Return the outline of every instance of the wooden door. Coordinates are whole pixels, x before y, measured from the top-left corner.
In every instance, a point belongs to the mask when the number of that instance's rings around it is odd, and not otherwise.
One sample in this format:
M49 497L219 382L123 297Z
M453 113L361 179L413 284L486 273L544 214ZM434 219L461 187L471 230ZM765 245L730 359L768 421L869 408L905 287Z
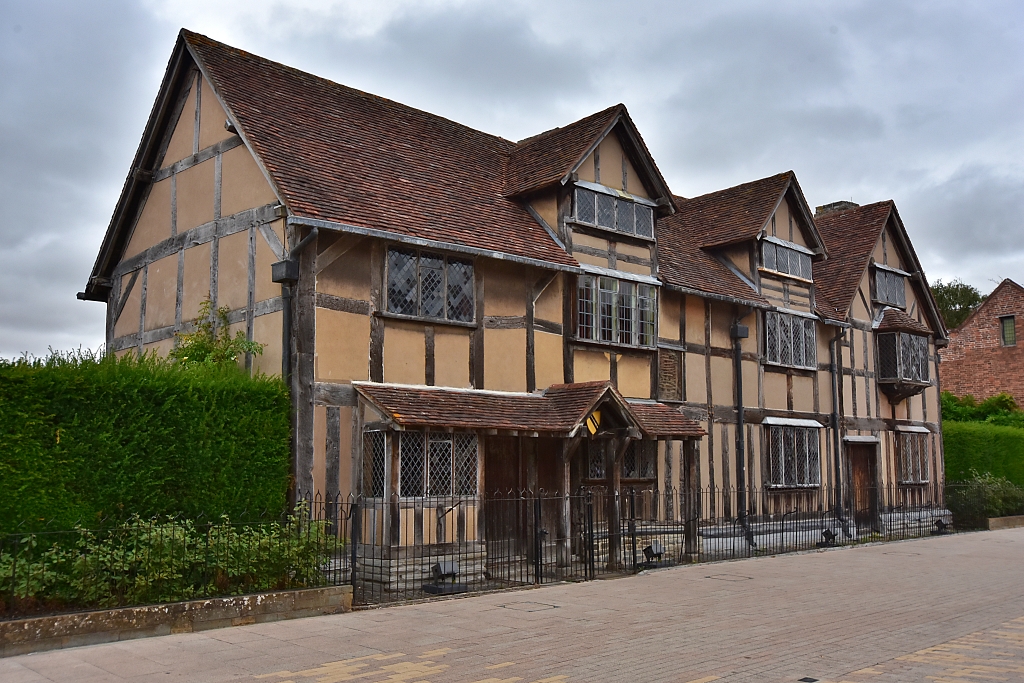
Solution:
M851 477L854 517L858 528L869 529L876 528L877 504L878 497L877 486L876 449L874 445L858 444L852 444L847 446L851 470Z

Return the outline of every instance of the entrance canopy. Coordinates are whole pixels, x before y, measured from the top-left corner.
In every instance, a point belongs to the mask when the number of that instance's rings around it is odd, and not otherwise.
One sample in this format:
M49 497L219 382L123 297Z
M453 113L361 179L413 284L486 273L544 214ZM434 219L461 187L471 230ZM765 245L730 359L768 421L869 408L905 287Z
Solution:
M491 431L496 434L561 437L622 433L634 438L661 439L693 439L702 437L705 433L698 423L685 417L669 405L652 401L628 401L607 381L554 385L538 394L364 382L352 383L359 396L375 408L394 429L430 427Z

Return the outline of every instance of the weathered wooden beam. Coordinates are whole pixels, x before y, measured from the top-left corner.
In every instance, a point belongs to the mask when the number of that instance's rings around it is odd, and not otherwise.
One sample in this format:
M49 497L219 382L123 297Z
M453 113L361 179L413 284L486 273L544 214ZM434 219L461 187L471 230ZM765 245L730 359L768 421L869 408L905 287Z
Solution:
M334 243L329 246L322 252L317 255L315 272L318 276L325 269L365 239L362 235L346 235L342 234Z
M317 382L314 386L314 400L316 404L321 405L340 407L341 406L355 406L357 403L357 393L354 387L350 384L333 383L323 382Z
M372 308L372 302L331 295L323 292L316 292L315 299L316 307L342 312L366 315L370 315Z
M243 144L241 138L235 135L197 152L192 155L160 169L152 172L152 182L158 182L213 158Z

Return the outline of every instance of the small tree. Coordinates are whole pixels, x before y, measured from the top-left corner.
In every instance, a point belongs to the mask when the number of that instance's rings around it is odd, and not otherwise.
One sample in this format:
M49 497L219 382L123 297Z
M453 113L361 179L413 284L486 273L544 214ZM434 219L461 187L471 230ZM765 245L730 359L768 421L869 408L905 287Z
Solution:
M244 333L240 330L232 337L229 330L228 314L230 309L226 307L217 308L214 315L212 302L208 297L200 304L199 315L193 322L195 326L194 331L188 333L180 332L176 334L177 346L168 354L170 358L185 366L192 366L202 364L234 364L246 354L261 355L265 345L246 339Z
M945 284L940 278L931 288L932 293L947 328L954 329L963 323L967 318L987 297L974 287L957 278Z

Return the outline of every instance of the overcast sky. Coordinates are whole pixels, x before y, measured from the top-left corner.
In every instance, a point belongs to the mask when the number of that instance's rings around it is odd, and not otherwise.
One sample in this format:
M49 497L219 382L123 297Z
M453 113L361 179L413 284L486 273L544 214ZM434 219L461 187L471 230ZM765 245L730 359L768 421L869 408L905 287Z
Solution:
M1004 276L1024 282L1024 5L1019 2L715 2L610 2L381 0L329 1L193 0L182 2L56 2L0 0L0 291L0 355L102 345L104 305L78 301L143 129L178 30L183 26L258 54L515 140L567 123L617 102L625 103L674 192L691 197L789 169L795 170L809 202L895 200L931 280L959 277L987 292Z

